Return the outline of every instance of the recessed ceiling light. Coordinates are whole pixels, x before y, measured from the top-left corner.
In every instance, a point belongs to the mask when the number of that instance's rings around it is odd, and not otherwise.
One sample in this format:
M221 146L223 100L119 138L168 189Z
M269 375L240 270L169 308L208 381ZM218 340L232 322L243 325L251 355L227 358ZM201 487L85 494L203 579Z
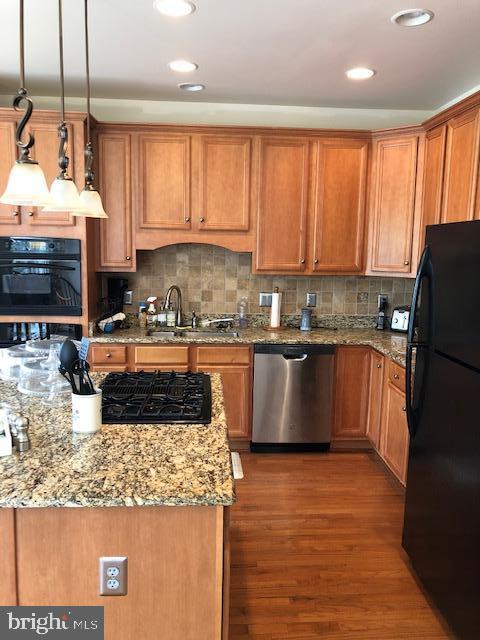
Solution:
M153 5L161 14L173 17L182 17L190 14L194 12L196 8L195 4L194 4L188 0L155 0Z
M402 10L391 17L391 22L400 26L411 27L420 26L429 22L434 18L434 14L432 11L423 9L410 9L406 10Z
M205 89L205 85L196 83L182 83L178 85L179 88L186 91L195 92L203 91Z
M368 79L375 75L375 70L369 68L363 67L356 67L346 71L346 74L349 79L356 80L361 80Z
M173 71L182 73L186 73L194 71L199 68L197 64L186 60L175 60L170 62L168 66Z

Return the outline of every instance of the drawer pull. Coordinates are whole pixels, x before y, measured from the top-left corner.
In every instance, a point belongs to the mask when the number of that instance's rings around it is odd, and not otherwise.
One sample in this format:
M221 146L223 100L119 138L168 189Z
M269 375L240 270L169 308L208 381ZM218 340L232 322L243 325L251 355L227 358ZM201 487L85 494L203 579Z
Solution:
M128 256L127 254L126 259L128 261L132 260L131 259L131 256Z
M382 365L380 364L375 365L377 366L377 369L381 369Z
M109 358L111 357L111 353L107 352L109 353L106 353L106 357Z
M302 258L300 262L302 263L300 264L305 264L305 258Z
M188 216L186 218L185 216L185 221L187 224L190 220L190 217Z
M317 260L316 258L314 261L314 264L318 264L319 262L318 258Z
M406 406L404 406L403 408L402 406L402 411L405 412L406 412Z
M202 217L200 217L199 221L201 222L199 223L203 223L205 219Z
M28 216L32 217L34 216L34 212L33 211L29 211L28 214Z
M394 374L394 379L398 380L399 379L399 375L398 374Z
M17 211L13 211L12 213L12 217L17 217L19 214L19 212Z
M407 266L409 265L409 261L404 261L404 265Z

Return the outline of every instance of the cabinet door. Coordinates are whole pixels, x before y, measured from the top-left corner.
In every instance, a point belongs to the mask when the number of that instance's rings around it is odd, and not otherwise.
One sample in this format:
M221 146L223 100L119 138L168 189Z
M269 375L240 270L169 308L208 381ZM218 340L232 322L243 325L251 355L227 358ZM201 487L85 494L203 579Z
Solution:
M443 201L441 222L445 223L472 220L474 216L475 196L479 157L480 110L473 110L449 121L447 127L447 141Z
M365 220L365 199L367 172L368 143L364 141L339 140L318 142L318 169L316 178L313 253L313 271L358 272L362 270Z
M372 224L370 272L410 273L412 269L411 264L412 258L415 205L416 177L418 145L418 136L378 140L374 144L374 159L372 201Z
M257 217L257 241L255 262L257 271L286 272L303 272L306 266L306 235L309 168L309 140L305 138L262 138L260 144L260 170Z
M425 237L426 226L440 223L442 199L442 194L445 158L446 132L446 124L426 132L425 143L425 158L423 187L422 210L422 234L421 243L423 247Z
M251 414L252 392L251 367L246 366L197 365L196 370L211 373L220 373L222 378L224 401L228 430L228 435L230 439L251 440Z
M200 231L248 231L250 227L250 197L252 141L251 137L221 136L199 136L196 158L198 174L196 185L193 210L194 219Z
M135 165L138 172L138 177L136 184L135 202L137 223L141 229L190 229L190 208L191 138L187 135L151 134L139 134L136 139Z
M0 196L5 190L11 169L16 159L15 126L14 122L0 122ZM0 224L8 224L12 225L20 223L20 208L12 205L0 204Z
M380 435L381 413L384 373L384 357L376 351L371 350L370 357L370 378L369 401L367 423L367 436L374 448L378 450L380 445Z
M381 442L380 452L385 462L401 482L405 484L406 478L409 438L406 417L406 399L405 394L398 387L387 380L385 384L382 413Z
M60 172L58 161L59 143L57 122L43 122L29 124L29 130L36 140L31 155L38 161L44 172L49 189L54 179ZM29 207L27 213L30 224L37 226L75 226L76 219L68 212L43 212L41 207ZM83 154L83 149L77 150L75 146L74 128L67 123L68 139L67 154L70 160L68 171L69 175L75 179L75 153Z
M135 254L132 235L131 173L131 143L129 134L121 134L99 133L98 140L99 162L99 187L104 208L109 217L100 221L100 268L112 271L130 271L135 269Z
M370 348L358 346L339 346L336 352L335 379L335 401L333 433L333 439L339 440L344 439L362 439L366 438L368 407L368 397L370 370Z

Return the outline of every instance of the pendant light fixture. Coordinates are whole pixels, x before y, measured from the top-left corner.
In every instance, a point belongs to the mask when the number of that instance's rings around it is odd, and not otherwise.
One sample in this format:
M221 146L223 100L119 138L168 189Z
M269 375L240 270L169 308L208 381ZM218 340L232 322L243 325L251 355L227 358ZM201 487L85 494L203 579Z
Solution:
M88 0L84 0L85 49L86 53L86 90L87 112L87 142L85 148L85 185L80 194L80 201L83 209L72 211L73 215L98 218L109 218L104 210L100 194L93 184L95 175L93 170L94 156L93 145L91 139L90 81L89 48L88 15Z
M34 137L29 133L26 142L22 142L22 136L33 111L33 103L27 92L25 85L24 42L24 0L19 0L19 34L20 56L20 88L13 101L13 108L17 111L21 111L23 107L25 112L17 126L15 137L16 145L20 152L18 158L10 172L6 190L0 198L1 203L19 206L44 206L51 200L44 174L38 163L29 156L30 150L34 144Z
M59 146L59 156L58 161L60 172L53 181L50 189L51 203L42 210L46 212L68 211L81 210L82 206L80 200L77 188L73 180L68 174L69 160L67 155L68 137L68 130L65 121L65 98L64 75L63 46L63 27L62 0L58 0L59 40L60 75L61 93L61 120L58 128Z

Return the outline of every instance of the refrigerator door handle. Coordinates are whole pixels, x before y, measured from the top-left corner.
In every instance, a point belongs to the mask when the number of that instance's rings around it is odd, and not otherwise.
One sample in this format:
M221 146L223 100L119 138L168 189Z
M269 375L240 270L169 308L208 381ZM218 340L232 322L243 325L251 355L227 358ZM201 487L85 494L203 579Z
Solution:
M415 336L415 324L418 308L418 303L420 295L423 277L427 277L430 278L431 274L431 261L430 250L427 244L424 250L420 260L414 286L412 298L411 311L409 316L409 320L407 334L407 343L410 345L415 344L414 338Z
M416 347L415 345L409 344L407 345L406 360L406 414L408 430L411 438L415 436L416 431L415 414L412 404L412 367L413 351Z

